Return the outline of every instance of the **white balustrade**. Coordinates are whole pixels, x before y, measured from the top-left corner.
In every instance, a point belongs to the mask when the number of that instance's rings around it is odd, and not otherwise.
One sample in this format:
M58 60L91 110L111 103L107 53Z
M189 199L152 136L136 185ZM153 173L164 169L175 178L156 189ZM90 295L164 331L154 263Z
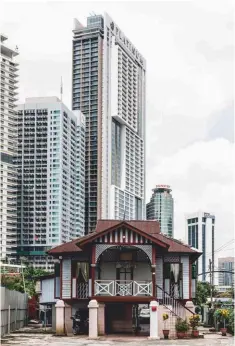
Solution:
M123 280L95 280L95 295L100 296L151 296L152 294L152 282L150 281L143 281Z
M114 296L115 294L115 282L112 280L96 280L95 283L95 295L104 296Z

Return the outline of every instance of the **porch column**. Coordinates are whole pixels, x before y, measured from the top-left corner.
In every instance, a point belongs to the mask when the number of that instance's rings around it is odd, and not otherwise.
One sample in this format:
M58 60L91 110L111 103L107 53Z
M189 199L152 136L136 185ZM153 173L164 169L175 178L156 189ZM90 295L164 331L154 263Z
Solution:
M98 335L105 335L105 304L103 303L99 303L98 314Z
M160 339L158 330L159 328L158 322L159 324L158 317L158 305L159 305L157 301L151 301L150 304L150 335L148 339L153 340L155 340Z
M97 339L98 337L98 310L99 306L96 300L91 300L89 303L88 307L89 309L89 339Z
M96 261L95 256L96 248L94 244L92 247L92 256L91 273L91 293L92 297L93 297L95 293L94 289L95 273Z
M56 335L60 336L65 335L64 324L64 313L65 305L63 300L58 300L56 304L55 303L56 315Z
M152 247L152 266L151 264L152 272L152 296L155 297L156 297L156 248L154 247Z

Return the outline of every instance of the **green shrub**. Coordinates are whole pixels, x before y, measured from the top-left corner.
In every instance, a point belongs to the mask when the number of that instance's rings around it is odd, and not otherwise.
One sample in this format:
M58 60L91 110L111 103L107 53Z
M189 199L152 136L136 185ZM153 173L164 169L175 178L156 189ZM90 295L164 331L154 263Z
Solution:
M235 311L232 309L231 309L228 320L228 328L230 333L233 334L234 334L234 319Z
M176 325L175 323L175 328L177 332L187 332L189 328L189 326L186 320L180 319L182 318L177 318Z

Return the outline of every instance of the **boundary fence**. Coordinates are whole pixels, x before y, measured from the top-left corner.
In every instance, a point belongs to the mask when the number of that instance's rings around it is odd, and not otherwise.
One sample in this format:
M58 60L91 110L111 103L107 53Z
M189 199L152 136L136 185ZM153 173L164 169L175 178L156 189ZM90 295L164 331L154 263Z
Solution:
M4 287L0 287L1 299L0 303L1 313L1 336L4 336L5 334L9 334L14 331L25 326L27 322L28 308L28 295L24 293L16 292L18 291L9 290Z

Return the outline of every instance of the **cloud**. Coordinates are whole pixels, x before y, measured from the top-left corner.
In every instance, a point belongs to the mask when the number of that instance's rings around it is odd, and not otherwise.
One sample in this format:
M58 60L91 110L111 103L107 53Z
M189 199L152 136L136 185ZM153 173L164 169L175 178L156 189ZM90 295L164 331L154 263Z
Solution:
M106 10L147 60L147 108L146 112L147 180L146 192L149 200L152 188L157 184L164 183L172 185L175 202L175 235L181 238L184 234L184 213L202 208L216 214L217 243L223 243L233 237L233 181L232 177L234 156L233 147L233 96L234 92L233 77L233 1L221 0L196 1L118 2L82 2L78 1L23 3L4 2L4 10L0 11L1 30L9 36L9 41L20 48L20 102L24 101L25 97L40 95L59 95L60 85L60 77L63 76L64 88L63 100L67 106L71 106L72 22L75 16L85 25L87 16L92 11L98 14Z
M234 192L233 188L234 182L234 144L224 139L218 139L211 141L203 141L197 142L179 151L174 155L164 158L161 163L147 172L147 192L157 183L166 183L171 185L175 206L175 236L184 239L185 235L185 214L201 210L215 214L216 218L216 248L233 238L234 222L232 215L234 211Z
M227 139L232 142L234 142L234 104L232 101L231 103L227 105L220 110L211 115L208 119L207 126L207 138L210 139L223 138Z

